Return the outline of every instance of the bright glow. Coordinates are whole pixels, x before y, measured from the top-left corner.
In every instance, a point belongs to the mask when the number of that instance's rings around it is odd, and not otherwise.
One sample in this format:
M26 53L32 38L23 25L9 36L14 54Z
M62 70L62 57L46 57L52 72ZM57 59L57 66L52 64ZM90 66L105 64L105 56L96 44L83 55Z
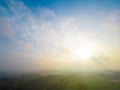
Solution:
M81 59L84 60L90 59L93 55L93 51L92 48L85 46L83 47L82 47L76 50L75 54Z
M80 60L90 60L91 57L95 55L95 44L94 46L92 42L90 42L84 43L83 41L82 45L81 45L75 48L77 49L74 49L74 53L76 57L80 58Z

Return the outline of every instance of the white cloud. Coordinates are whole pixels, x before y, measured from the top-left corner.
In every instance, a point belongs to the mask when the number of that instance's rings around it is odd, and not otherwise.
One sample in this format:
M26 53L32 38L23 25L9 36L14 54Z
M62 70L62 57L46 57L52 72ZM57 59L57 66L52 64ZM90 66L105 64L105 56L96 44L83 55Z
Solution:
M0 37L14 38L14 33L15 35L14 28L12 26L12 25L8 17L4 17L0 18Z
M1 34L0 35L8 38L14 41L14 43L13 45L18 48L19 49L17 49L11 53L7 53L8 57L7 55L8 58L3 57L3 59L9 59L9 63L8 61L4 62L4 66L5 65L12 68L16 67L21 68L19 67L20 65L24 68L25 66L21 64L25 63L29 63L31 66L32 67L36 66L37 68L36 64L40 67L42 67L40 63L44 60L62 59L64 59L67 57L63 57L65 53L67 55L70 51L67 47L67 46L69 43L66 44L66 39L72 36L77 29L76 22L73 18L66 18L63 20L59 20L58 18L53 11L48 9L49 8L43 8L39 7L35 10L37 11L31 11L31 9L27 8L21 1L9 0L8 2L7 0L8 9L4 8L6 7L1 7L2 13L4 13L3 16L0 17L0 27L3 29L0 29ZM3 62L1 61L0 61L2 65ZM12 64L14 64L13 67L12 66ZM27 69L29 69L28 66ZM38 64L37 63L39 63L39 65Z
M120 13L118 12L115 12L108 14L104 21L103 20L103 24L102 25L105 30L116 32L120 31L120 20L119 16L120 18Z
M0 62L0 64L8 65L8 67L14 68L18 66L19 67L15 69L25 69L23 68L30 69L34 69L36 66L36 69L45 68L43 67L49 68L48 64L52 64L50 65L61 62L60 63L65 65L66 60L69 60L74 58L72 57L68 57L70 56L72 52L71 50L77 47L81 44L82 39L86 38L83 30L80 29L75 19L70 17L65 18L60 20L58 16L51 10L47 8L43 8L39 7L34 11L31 11L31 9L24 5L24 3L20 1L9 0L8 2L7 0L8 10L4 7L0 7L0 9L4 15L0 17L0 38L2 37L6 37L14 41L14 45L15 49L17 47L16 51L15 51L5 54L9 56L5 57L4 56ZM105 28L109 28L109 26L116 30L120 28L117 22L117 25L116 23L118 19L119 18L115 15L108 17L108 19L103 23ZM4 58L5 59L10 61L8 62L9 61L3 62ZM69 66L74 62L71 63L70 61ZM90 36L86 37L89 38L89 37ZM52 62L54 63L49 63Z

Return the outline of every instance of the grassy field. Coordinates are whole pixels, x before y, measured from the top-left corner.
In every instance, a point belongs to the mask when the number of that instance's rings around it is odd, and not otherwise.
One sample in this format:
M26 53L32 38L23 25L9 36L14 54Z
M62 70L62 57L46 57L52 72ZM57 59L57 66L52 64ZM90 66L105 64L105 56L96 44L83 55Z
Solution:
M120 82L113 82L112 80L117 78L118 80L119 76L120 75L115 76L105 75L93 74L87 75L75 74L65 74L57 75L59 74L55 75L41 75L37 74L39 75L24 75L12 77L5 77L0 79L0 90L120 90Z

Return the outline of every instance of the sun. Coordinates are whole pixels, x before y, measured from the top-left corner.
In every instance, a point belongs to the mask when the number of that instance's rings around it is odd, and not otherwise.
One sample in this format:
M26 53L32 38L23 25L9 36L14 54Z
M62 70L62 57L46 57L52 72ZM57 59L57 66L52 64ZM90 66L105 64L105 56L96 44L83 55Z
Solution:
M75 56L81 59L82 60L91 60L89 59L95 55L95 48L92 44L88 43L90 44L84 44L76 48L74 51Z
M69 57L74 58L77 60L91 60L91 58L97 55L98 50L98 46L97 42L93 39L85 37L80 38L82 39L78 38L74 38L76 39L69 37L71 38L67 38L68 40L67 39L68 43L69 44L67 44L69 49L71 53L70 54L71 56Z
M83 47L79 48L75 51L76 56L77 56L82 59L86 60L91 58L93 56L93 52L95 51L91 50L93 49L86 46Z

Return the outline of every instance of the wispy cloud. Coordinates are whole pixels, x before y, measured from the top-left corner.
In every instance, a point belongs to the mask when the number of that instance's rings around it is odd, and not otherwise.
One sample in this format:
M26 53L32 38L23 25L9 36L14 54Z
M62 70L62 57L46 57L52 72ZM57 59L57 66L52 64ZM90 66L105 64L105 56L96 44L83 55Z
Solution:
M71 17L66 17L62 18L56 15L56 13L48 8L44 7L45 8L41 7L40 6L33 10L29 7L29 9L22 1L12 0L6 0L6 6L2 5L0 7L0 41L1 39L0 46L2 47L0 53L0 68L21 70L28 69L28 70L33 69L33 70L42 69L57 68L61 65L65 67L72 65L75 67L82 66L80 62L77 64L74 60L73 53L72 51L76 49L83 43L81 42L87 41L87 40L91 42L95 40L95 38L92 38L92 40L88 40L91 38L84 30L84 28L88 29L87 31L92 32L88 28L83 26L82 28L80 27L75 18ZM106 30L118 30L120 29L119 24L119 15L117 14L113 14L109 16L102 22L102 27ZM3 43L8 42L7 45ZM87 22L88 21L85 21L85 25ZM66 61L69 60L69 62ZM59 65L58 67L56 66Z
M120 15L120 12L112 12L114 13L109 13L103 22L103 28L107 30L110 30L116 32L114 31L119 31L120 29L120 17L119 19Z
M30 64L30 60L26 59L25 61L25 57L32 58L34 58L33 62L38 62L42 62L42 59L46 60L47 59L55 59L60 58L65 59L64 54L66 55L71 52L67 46L69 44L70 44L68 40L66 40L74 35L72 34L77 34L76 32L77 30L76 21L72 18L59 19L53 11L47 8L43 8L39 7L34 11L33 11L25 6L23 2L20 1L10 0L6 2L8 7L1 6L0 10L1 10L2 13L0 19L0 27L1 27L0 31L1 35L0 33L1 38L7 38L13 40L14 44L13 45L18 48L18 49L10 54L10 57L8 56L10 60L11 63L15 63L19 65L21 65L20 63L26 62ZM32 62L31 65L31 66L35 66ZM38 60L39 58L39 61L34 61L37 60ZM6 62L7 64L10 62ZM21 58L22 60L18 59ZM11 67L13 66L11 65L10 65ZM3 58L6 59L8 58Z

